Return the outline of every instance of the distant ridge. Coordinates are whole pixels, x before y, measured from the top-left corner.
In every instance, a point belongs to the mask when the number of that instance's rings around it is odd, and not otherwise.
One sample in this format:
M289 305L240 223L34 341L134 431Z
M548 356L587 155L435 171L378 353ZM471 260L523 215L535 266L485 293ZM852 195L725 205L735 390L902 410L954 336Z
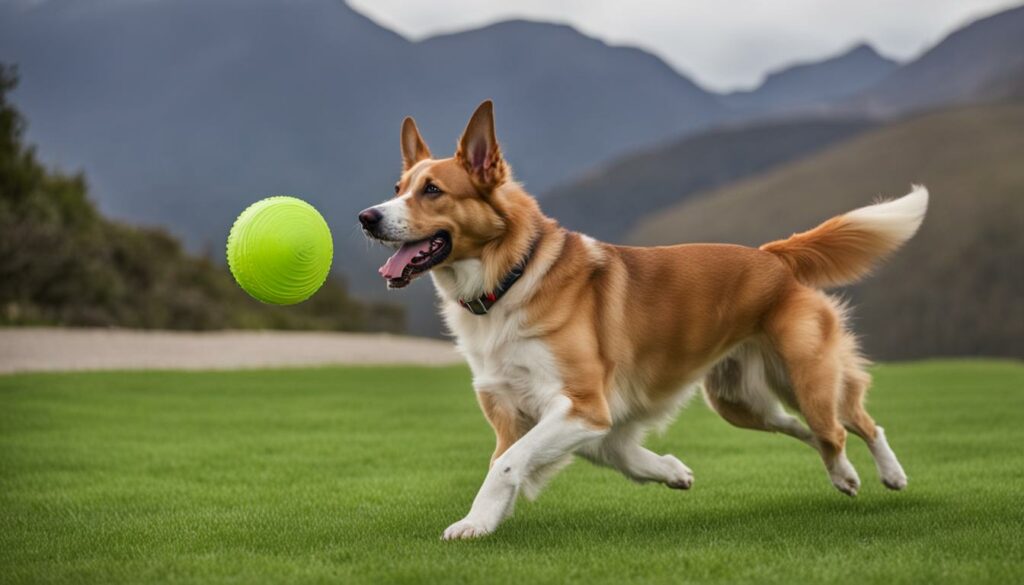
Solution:
M634 155L657 158L659 144L671 149L689 137L723 128L722 140L738 131L736 125L779 119L888 117L953 101L986 101L1024 93L1024 65L1020 64L1021 8L972 23L969 34L954 33L919 60L894 70L853 97L833 95L863 84L892 64L869 47L857 47L832 59L790 67L769 76L762 88L745 96L711 94L645 50L608 45L566 26L518 20L412 42L378 25L339 0L0 0L0 61L18 63L23 83L13 97L30 121L29 137L52 162L69 171L84 170L101 211L116 218L169 228L194 250L211 249L217 258L230 222L248 203L270 194L299 194L324 212L337 238L336 270L345 274L354 293L377 299L386 294L374 271L386 252L367 249L352 219L358 210L387 196L398 170L397 127L404 115L415 115L435 154L449 153L470 111L484 98L496 99L499 136L518 176L533 194L572 192L574 182L604 175L603 184L623 186L606 192L597 184L590 199L551 197L551 206L563 222L615 238L635 218L703 190L809 153L827 142L771 143L777 151L749 157L737 142L735 165L725 150L687 155L688 162L666 173L682 173L623 211L616 200L639 184L636 174L613 179L605 172ZM426 283L407 295L386 297L410 307L411 332L438 335L439 323L426 306L432 295ZM689 184L683 178L700 163L716 170Z
M917 59L897 69L877 84L855 96L837 103L842 111L888 116L929 108L1002 99L1006 94L1004 88L1019 84L1024 74L1024 4L975 21L953 32Z
M836 120L817 119L762 123L710 131L682 139L662 147L644 151L609 162L575 181L548 191L541 200L543 210L567 226L606 241L619 242L639 218L678 203L699 192L736 181L807 155L873 127L871 122L856 119Z
M769 74L760 86L751 91L731 93L723 97L724 103L742 114L751 115L782 114L823 107L827 102L857 93L877 83L899 67L899 62L882 56L870 44L862 43L838 55L815 62L793 65Z

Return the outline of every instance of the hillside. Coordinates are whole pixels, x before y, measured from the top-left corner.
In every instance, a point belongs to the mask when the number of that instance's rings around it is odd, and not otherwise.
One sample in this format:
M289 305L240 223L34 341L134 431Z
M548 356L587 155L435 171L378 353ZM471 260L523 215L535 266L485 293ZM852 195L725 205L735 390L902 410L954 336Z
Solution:
M701 89L653 55L637 49L609 46L566 26L519 20L413 43L380 26L338 0L155 0L146 2L53 0L0 3L0 61L18 64L23 83L14 98L33 123L29 138L42 147L50 162L86 171L96 186L100 209L122 219L166 225L195 245L220 244L233 217L256 197L277 193L299 194L318 206L339 233L350 233L357 211L389 194L399 167L398 133L403 116L415 115L427 140L440 153L449 153L474 108L484 99L495 98L502 141L519 175L537 190L567 179L598 161L714 123L724 111L716 96ZM352 258L341 257L342 268L353 271Z
M385 298L375 268L385 258L384 250L367 252L353 218L360 209L389 195L399 164L397 148L399 120L412 113L436 153L449 153L472 108L484 98L496 99L499 136L520 180L536 195L605 173L611 161L663 143L672 148L687 136L750 118L756 110L731 107L722 96L705 91L652 54L635 48L611 46L566 26L516 20L412 42L371 21L339 0L46 0L0 0L0 61L19 64L23 83L12 97L32 122L29 139L40 146L43 162L87 174L99 211L111 218L165 228L192 250L220 248L234 216L250 202L270 194L294 194L308 200L325 214L337 239L336 273L346 275L353 292L366 298ZM770 152L745 155L742 141L686 154L690 162L665 171L675 177L669 189L621 210L622 189L563 206L554 198L550 206L564 222L586 229L595 210L598 234L615 235L622 223L696 190L706 189L806 154L831 139L794 133L794 145L782 135L766 143ZM854 91L890 65L870 50L858 49L838 57L785 69L770 77L757 93L773 111L792 112L841 91ZM959 68L1002 71L1007 42L998 41L989 54L981 42L966 64L943 58L943 77L956 78ZM437 334L426 282L423 291L385 297L410 307L411 332ZM1002 96L1017 91L1016 76L989 75L983 86ZM685 174L706 168L712 172L692 181ZM864 109L850 108L839 117L859 117ZM628 188L641 181L627 175L620 184ZM1005 28L1017 31L1012 10Z
M827 120L819 119L759 124L709 131L656 149L645 151L610 162L575 181L549 191L541 198L544 211L568 227L606 241L619 241L643 216L684 200L692 194L743 178L806 155L872 127L871 123L861 120Z
M871 357L887 359L917 358L934 355L963 355L1024 356L1024 253L1024 140L1024 105L1016 103L950 110L919 116L866 133L816 155L742 182L702 194L640 222L627 238L632 243L644 245L708 241L756 245L812 227L830 216L870 203L877 197L903 195L915 181L928 185L932 195L930 210L919 234L872 277L849 291L856 304L855 324Z
M203 330L231 328L278 329L374 330L402 331L403 311L392 305L363 303L352 298L337 279L329 280L313 298L294 307L272 307L249 298L234 282L225 266L187 252L176 238L161 229L136 227L102 217L90 199L84 175L67 175L45 167L38 161L36 151L23 143L25 120L10 104L7 96L17 81L13 74L0 64L0 325L59 325Z
M322 211L337 239L336 272L345 275L355 292L367 298L386 298L375 269L385 256L382 250L368 252L354 220L359 210L388 196L400 166L397 137L403 116L416 115L425 137L438 154L449 154L475 106L485 98L496 99L500 139L519 177L535 192L564 181L603 160L712 125L726 112L715 95L702 90L649 52L607 45L565 26L517 20L413 43L373 22L339 0L153 0L148 2L51 0L44 2L0 2L0 60L18 64L23 83L13 97L32 122L29 139L40 146L46 162L88 173L100 211L117 219L166 227L193 249L220 248L234 217L252 201L274 193L301 196ZM440 331L427 297L387 295L387 300L425 309L411 312L411 330L428 335Z

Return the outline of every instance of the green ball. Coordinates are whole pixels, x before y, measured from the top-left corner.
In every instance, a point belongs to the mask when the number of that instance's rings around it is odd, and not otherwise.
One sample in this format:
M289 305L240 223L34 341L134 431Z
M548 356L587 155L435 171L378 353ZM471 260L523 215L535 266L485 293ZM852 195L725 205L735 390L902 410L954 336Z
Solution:
M227 260L234 278L249 295L267 304L288 305L302 302L314 294L324 283L331 267L333 256L333 242L327 223L314 207L296 197L276 196L258 201L243 211L232 226L227 242Z

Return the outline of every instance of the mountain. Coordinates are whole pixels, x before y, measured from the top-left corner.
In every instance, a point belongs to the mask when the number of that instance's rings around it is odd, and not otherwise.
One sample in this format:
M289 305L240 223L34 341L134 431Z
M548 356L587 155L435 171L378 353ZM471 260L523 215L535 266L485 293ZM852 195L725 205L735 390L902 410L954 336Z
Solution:
M730 110L726 121L710 130L612 160L548 191L543 199L545 210L568 226L603 239L618 240L642 216L679 202L699 191L708 190L811 153L868 127L855 119L890 120L913 110L972 101L988 102L1024 96L1024 6L980 19L953 33L917 59L901 66L863 43L838 56L820 61L793 66L769 75L757 90L722 96L721 100Z
M320 208L337 237L336 269L344 272L356 293L384 295L375 268L384 251L368 253L353 219L358 211L389 196L400 166L398 135L402 117L413 114L437 155L448 155L475 106L486 97L496 99L499 136L518 174L534 192L564 181L596 162L714 124L726 111L717 99L644 50L606 45L562 25L515 21L413 43L381 27L338 0L92 0L14 1L0 2L0 60L18 64L22 83L13 98L31 122L28 139L40 146L48 161L69 170L85 170L101 211L118 219L165 226L196 248L205 247L218 257L232 220L248 203L270 194L297 194ZM436 334L436 321L418 325L413 313L412 331Z
M702 89L651 54L634 48L609 46L565 26L517 20L413 43L374 23L339 0L0 0L0 60L19 64L22 83L13 98L31 122L29 136L49 162L69 171L84 170L101 211L117 219L166 227L195 250L205 248L218 259L231 221L249 202L270 194L296 194L316 205L330 222L336 238L336 270L345 273L354 293L377 297L385 293L374 269L386 252L367 251L353 219L357 211L388 196L399 167L398 129L402 116L414 114L436 154L449 154L472 109L485 98L496 99L499 137L519 177L534 194L566 184L599 164L655 144L675 144L682 137L757 115ZM760 92L769 113L802 111L829 95L837 77L865 80L855 65L862 62L885 66L870 50L854 50L852 54L772 75ZM818 139L800 134L806 148L789 146L737 163L738 170L698 181L675 180L687 189L703 189L809 152ZM975 42L967 68L1005 71L1017 61L1005 55L1016 20L1008 25ZM411 331L436 334L438 322L424 303L430 288L425 282L402 296L387 296L408 305ZM985 76L980 90L1011 94L1019 89L1014 78L994 73ZM571 225L587 221L575 203L558 214ZM836 107L839 116L854 117L871 107ZM674 185L651 200L682 196ZM585 208L620 208L591 199ZM908 67L900 67L875 87L888 83ZM711 167L729 163L692 156ZM654 209L637 205L638 214Z
M516 168L535 190L569 178L585 165L713 123L723 110L717 100L650 54L636 49L611 47L564 26L518 21L412 43L382 28L336 0L156 0L144 2L51 0L0 4L0 59L18 63L23 84L14 97L32 122L31 138L56 162L84 168L96 183L100 206L119 217L169 225L193 241L219 243L234 214L260 193L289 192L304 195L323 207L337 224L350 228L354 212L388 194L398 168L398 128L404 115L419 115L423 131L438 153L449 153L474 107L485 98L495 98L501 138Z
M741 179L814 152L872 127L872 123L861 120L834 120L816 119L765 123L708 131L664 146L617 159L590 172L576 180L547 192L541 200L544 211L568 227L606 241L619 241L641 217L684 200L692 194Z
M996 100L1019 94L1024 72L1024 6L1018 6L974 21L953 32L914 60L902 65L881 55L871 46L863 43L834 58L787 67L770 75L754 90L723 95L722 102L732 111L731 118L737 120L761 117L794 116L864 116L890 118L917 110Z
M1024 103L954 109L921 115L863 134L816 155L717 190L707 192L640 222L627 239L634 244L647 245L705 241L756 245L810 228L831 216L870 203L878 196L898 196L908 191L911 183L925 183L932 193L929 212L919 233L874 275L846 292L855 302L854 321L871 358L902 359L944 355L983 355L1024 357L1024 261L1024 168L1019 157L1024 148Z
M898 62L882 56L870 45L862 43L837 56L819 61L794 65L769 74L760 86L750 91L736 92L723 96L724 103L741 114L748 115L782 114L819 107L828 102L857 93L877 83L900 66Z
M835 106L842 111L887 116L934 107L1000 99L1007 96L1006 88L1019 87L1024 73L1024 5L976 21L953 32L917 59L899 68L875 85L852 97L838 101Z
M496 99L499 137L518 177L535 193L573 176L599 161L709 126L721 120L725 113L716 95L702 89L649 53L631 47L610 47L567 26L525 21L508 21L469 31L430 38L414 46L418 59L412 69L424 79L423 87L430 97L418 95L408 105L429 136L439 136L434 148L448 154L472 111L485 95Z
M338 214L356 209L355 196L371 199L388 190L397 161L397 112L389 118L390 140L368 138L377 131L382 135L381 103L391 104L393 93L375 79L384 62L401 58L407 42L341 5L330 1L188 0L142 2L53 0L48 2L0 4L0 59L18 64L22 84L13 97L30 121L29 139L38 144L50 162L86 171L102 211L124 219L168 226L192 243L221 247L233 217L250 201L271 193L294 193L312 200L334 221L352 222ZM338 206L339 192L351 199L348 205ZM392 172L382 177L385 164Z

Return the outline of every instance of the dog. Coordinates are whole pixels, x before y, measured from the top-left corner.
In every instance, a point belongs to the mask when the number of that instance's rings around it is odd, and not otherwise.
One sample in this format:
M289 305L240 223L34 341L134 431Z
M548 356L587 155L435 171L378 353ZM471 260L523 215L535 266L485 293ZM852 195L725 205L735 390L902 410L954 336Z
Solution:
M442 532L444 540L480 537L493 532L512 511L518 496L535 497L545 482L577 454L639 482L659 482L671 488L689 489L695 480L692 471L676 456L656 454L642 446L647 431L668 423L683 403L702 388L707 402L724 419L737 427L783 433L808 444L820 455L832 484L845 495L856 496L861 480L845 454L847 430L866 441L885 487L901 491L908 479L881 429L862 405L871 380L856 339L848 327L845 304L821 290L857 281L915 234L928 208L928 190L918 185L902 198L867 206L833 218L811 230L755 248L734 245L700 244L643 248L611 245L565 229L542 213L536 200L515 182L496 137L492 102L484 101L473 114L451 158L434 159L411 117L404 120L401 132L402 173L392 198L357 215L365 235L397 250L379 270L390 288L401 288L427 272L432 277L445 321L471 369L476 397L497 438L489 470L468 514Z

